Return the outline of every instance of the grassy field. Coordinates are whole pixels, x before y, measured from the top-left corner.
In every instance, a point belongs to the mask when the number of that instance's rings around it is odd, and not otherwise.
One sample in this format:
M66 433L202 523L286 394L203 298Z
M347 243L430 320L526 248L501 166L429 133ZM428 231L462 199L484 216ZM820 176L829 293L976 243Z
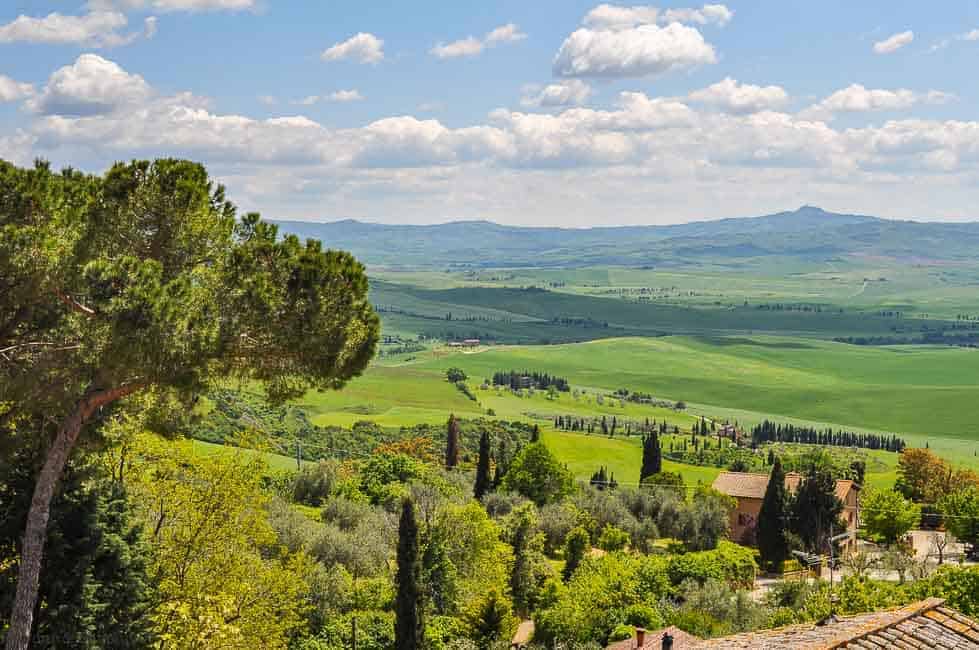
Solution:
M447 348L384 357L340 391L307 394L300 403L315 424L348 426L365 419L387 428L444 422L450 412L464 418L487 417L540 423L547 442L580 478L586 478L604 463L622 483L636 480L640 455L637 438L589 436L553 430L555 416L618 417L620 421L664 420L686 432L699 416L751 426L766 418L802 425L899 434L912 446L927 446L956 464L979 468L979 412L973 378L979 375L979 351L947 347L860 347L809 339L756 336L748 337L672 337L610 339L569 345L484 347L464 352ZM497 370L542 370L568 379L577 392L549 396L542 390L517 396L508 391L478 387ZM687 401L687 412L597 397L620 388L648 392L662 399ZM881 485L893 484L896 455L884 453L867 478L869 483ZM467 371L475 402L445 379L444 370L455 365ZM716 469L686 466L667 469L679 470L689 483L712 480Z
M700 338L684 337L660 337L604 340L572 345L508 347L492 348L478 354L445 355L418 361L418 366L441 370L457 364L474 377L484 377L503 369L539 369L565 377L574 385L649 392L660 397L778 417L795 417L834 425L939 438L974 439L979 436L974 378L979 376L979 351L946 347L861 347L820 341L775 337Z

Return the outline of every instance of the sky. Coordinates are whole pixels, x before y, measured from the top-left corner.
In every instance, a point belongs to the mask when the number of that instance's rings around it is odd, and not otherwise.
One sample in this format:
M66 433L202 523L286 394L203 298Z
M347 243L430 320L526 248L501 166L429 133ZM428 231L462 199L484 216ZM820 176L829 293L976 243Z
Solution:
M8 0L0 5L0 158L25 166L38 158L100 174L115 161L170 156L201 160L242 211L260 211L268 218L325 221L347 218L393 223L426 223L478 219L517 225L596 226L669 223L779 212L807 204L833 211L905 219L958 221L979 219L979 2L732 0L723 4L607 4L574 0L520 2L227 0Z

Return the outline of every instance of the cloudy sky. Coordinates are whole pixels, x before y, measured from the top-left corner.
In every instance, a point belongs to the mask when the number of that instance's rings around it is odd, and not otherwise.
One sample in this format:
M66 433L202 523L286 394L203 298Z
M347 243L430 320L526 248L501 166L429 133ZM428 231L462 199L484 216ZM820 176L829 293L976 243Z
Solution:
M504 223L571 226L658 223L768 213L814 203L831 210L933 220L979 220L979 1L932 4L908 1L771 0L717 4L601 4L574 0L489 2L242 0L11 0L0 5L0 157L25 165L37 157L96 172L121 159L178 155L204 161L242 209L262 211L268 217L313 220L354 218L403 224L482 218Z

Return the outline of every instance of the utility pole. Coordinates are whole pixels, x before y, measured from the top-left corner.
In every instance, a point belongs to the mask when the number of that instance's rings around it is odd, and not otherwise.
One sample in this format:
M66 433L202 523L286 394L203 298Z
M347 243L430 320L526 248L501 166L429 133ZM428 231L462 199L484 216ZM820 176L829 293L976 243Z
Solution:
M296 453L297 471L301 471L302 456L301 447L301 440L297 439L296 444L297 444Z

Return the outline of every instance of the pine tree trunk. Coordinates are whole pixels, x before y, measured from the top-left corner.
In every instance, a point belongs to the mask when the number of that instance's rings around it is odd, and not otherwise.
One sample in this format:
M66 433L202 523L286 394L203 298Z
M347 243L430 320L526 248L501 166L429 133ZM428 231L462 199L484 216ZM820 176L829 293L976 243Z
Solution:
M5 643L6 650L28 650L37 598L51 502L68 458L78 438L82 427L99 408L132 392L137 387L129 385L111 390L92 392L81 399L59 428L37 480L28 515L18 571L17 589Z

